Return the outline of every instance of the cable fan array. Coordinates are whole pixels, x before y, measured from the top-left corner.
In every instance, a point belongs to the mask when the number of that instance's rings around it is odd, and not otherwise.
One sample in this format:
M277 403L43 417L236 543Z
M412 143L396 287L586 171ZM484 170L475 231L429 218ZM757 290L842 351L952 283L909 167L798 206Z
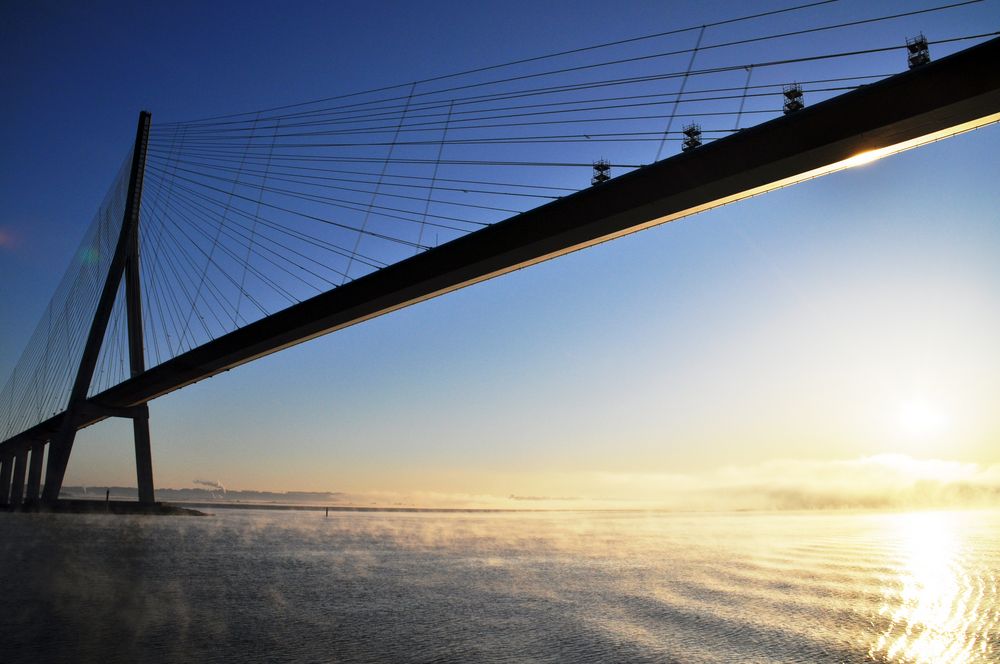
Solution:
M356 93L225 116L152 124L149 137L140 219L141 286L146 364L152 367L271 314L407 258L613 176L731 134L746 127L873 82L907 67L907 44L900 34L916 34L930 15L972 7L983 0L971 0L843 21L830 13L839 0L823 0L697 26L614 41ZM82 247L99 246L98 259L85 274L71 268L1 395L3 439L59 412L67 397L79 347L109 260L107 238L121 224L121 172ZM119 296L108 327L91 390L96 394L128 378L125 310ZM996 33L950 36L927 42L939 57ZM50 367L51 348L72 349L65 362ZM780 29L790 14L800 19L799 30ZM73 312L66 333L55 331L64 323L60 307Z
M30 339L0 394L0 440L4 440L62 411L67 403L102 287L106 277L122 224L132 156L130 151L85 233ZM115 380L120 381L127 373L124 354L111 349L114 345L124 342L124 336L108 331L101 360L106 375L110 375L112 363L121 362L114 370ZM122 308L119 301L115 310Z

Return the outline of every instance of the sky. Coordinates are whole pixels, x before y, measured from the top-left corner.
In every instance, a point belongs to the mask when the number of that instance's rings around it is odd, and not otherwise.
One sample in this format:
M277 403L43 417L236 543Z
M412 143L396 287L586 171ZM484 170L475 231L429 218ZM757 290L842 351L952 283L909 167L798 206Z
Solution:
M150 403L156 485L183 488L204 477L237 489L344 491L365 500L436 504L510 504L509 496L705 506L704 496L782 490L857 497L882 480L887 491L912 493L926 481L992 491L1000 484L1000 262L999 126L994 126L691 217L485 282L269 356ZM296 102L725 18L738 13L730 2L588 2L421 3L130 3L8 2L0 6L0 84L8 93L0 111L0 280L0 374L7 376L130 145L140 108L167 122ZM80 433L67 471L67 485L135 485L129 423L105 422ZM885 29L900 40L921 29L932 39L997 29L1000 4L990 1ZM939 3L841 1L822 20L844 20ZM796 29L811 16L769 24ZM790 2L763 2L751 9L790 6ZM856 48L855 42L831 42L831 48ZM767 56L786 57L779 44Z

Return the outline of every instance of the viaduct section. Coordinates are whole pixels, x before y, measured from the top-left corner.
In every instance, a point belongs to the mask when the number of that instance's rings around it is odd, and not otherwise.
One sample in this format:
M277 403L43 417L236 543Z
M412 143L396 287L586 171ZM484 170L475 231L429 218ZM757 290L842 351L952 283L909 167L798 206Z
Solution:
M110 417L130 417L134 425L140 503L154 501L147 401L284 348L502 274L669 221L1000 121L1000 42L998 38L674 156L513 217L377 271L250 324L148 369L143 366L137 238L149 113L140 114L126 208L116 249L66 410L0 443L0 504L57 500L76 431ZM91 397L86 396L110 311L121 280L125 279L129 333L130 379ZM42 463L48 445L48 463Z

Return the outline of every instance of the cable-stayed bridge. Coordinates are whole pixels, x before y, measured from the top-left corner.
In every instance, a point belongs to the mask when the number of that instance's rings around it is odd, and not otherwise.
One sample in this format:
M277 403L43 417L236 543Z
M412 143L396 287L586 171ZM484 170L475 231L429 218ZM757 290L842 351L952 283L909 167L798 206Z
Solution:
M1000 121L1000 43L995 32L889 41L865 32L875 26L964 9L979 2L959 2L892 15L815 23L796 31L782 30L773 23L786 13L820 11L830 0L703 25L592 46L365 92L226 116L158 125L142 112L131 149L0 397L0 504L57 500L77 430L113 416L133 420L140 502L154 501L148 401L272 352L455 289L632 232ZM821 37L859 31L859 47L839 50ZM771 44L799 39L796 57L773 57Z

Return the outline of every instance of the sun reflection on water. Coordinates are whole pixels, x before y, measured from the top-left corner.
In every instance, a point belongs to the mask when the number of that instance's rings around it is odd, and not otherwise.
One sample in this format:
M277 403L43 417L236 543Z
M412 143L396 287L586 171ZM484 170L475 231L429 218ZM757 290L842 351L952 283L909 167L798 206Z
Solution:
M960 521L963 515L943 512L898 514L892 518L886 533L887 543L897 558L899 567L885 579L878 616L884 628L870 646L869 657L876 661L926 663L965 663L988 660L993 652L990 635L998 619L991 607L995 588L995 579L987 578L967 565Z

